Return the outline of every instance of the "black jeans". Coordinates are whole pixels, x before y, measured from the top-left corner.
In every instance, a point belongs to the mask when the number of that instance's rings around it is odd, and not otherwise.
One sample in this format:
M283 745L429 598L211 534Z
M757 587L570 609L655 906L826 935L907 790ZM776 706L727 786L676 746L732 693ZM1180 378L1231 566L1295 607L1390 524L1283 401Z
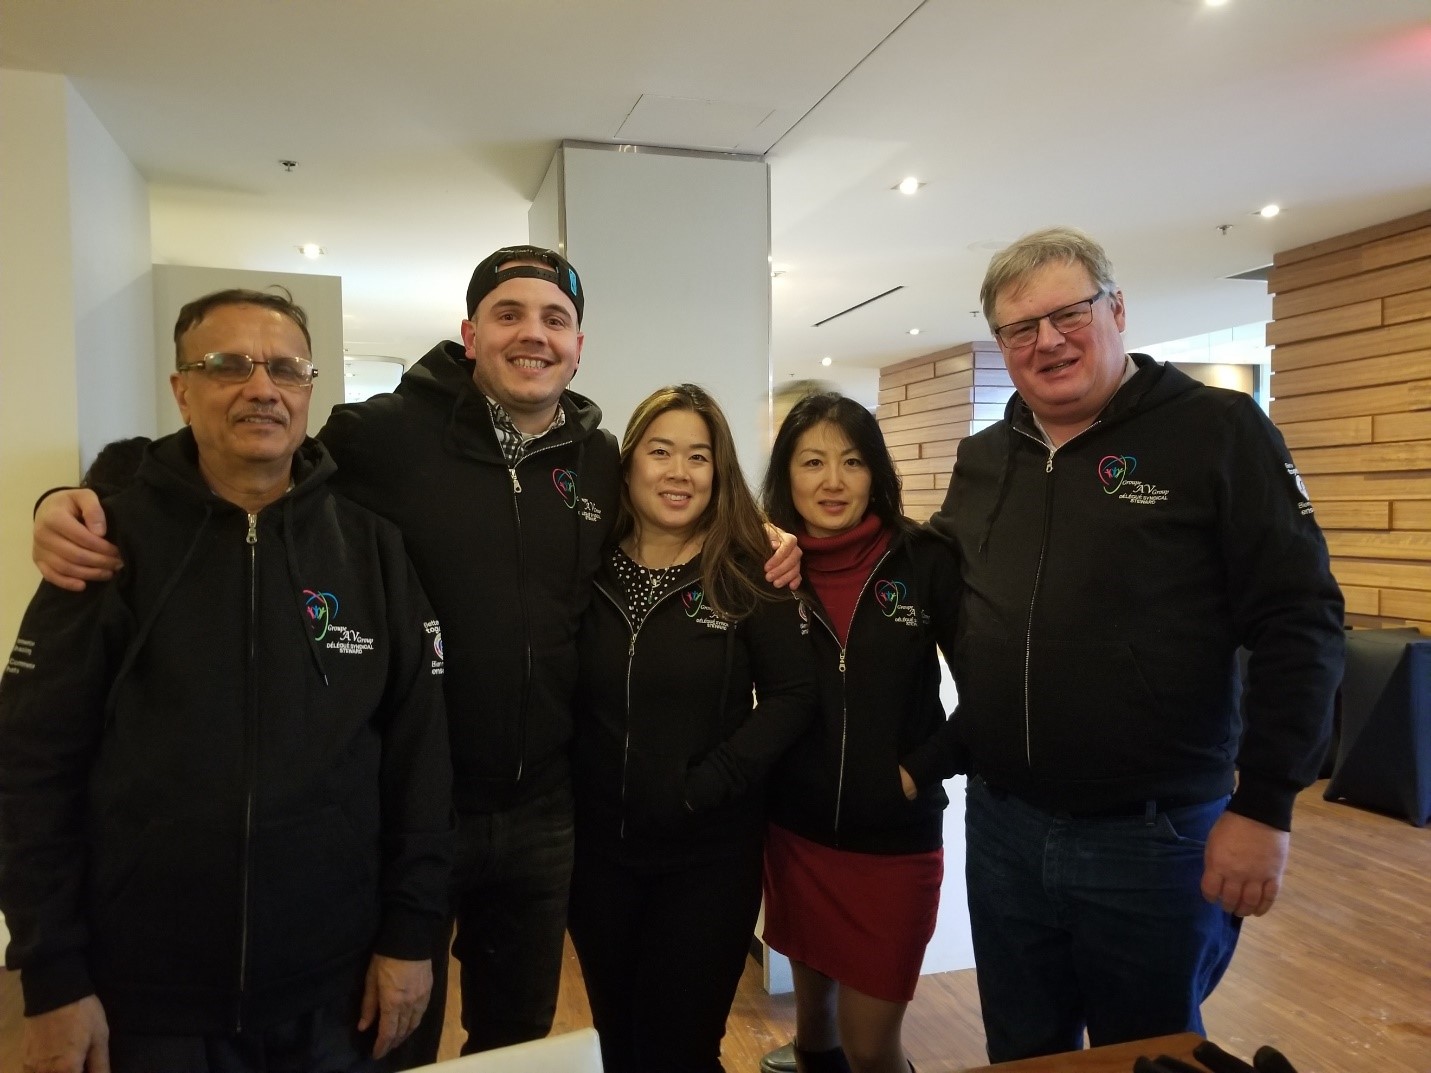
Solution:
M361 1034L357 1031L361 987L354 997L342 999L276 1025L230 1034L175 1036L130 1033L119 1030L111 1032L109 1049L112 1073L381 1073L391 1067L370 1057L377 1032L372 1028Z
M759 832L734 847L676 854L658 863L631 864L612 854L578 844L569 927L580 962L607 1073L716 1073L721 1070L720 1043L752 939L761 894L762 840Z
M451 910L456 924L450 950L460 964L462 1025L468 1035L460 1052L467 1054L540 1038L548 1034L554 1017L560 977L573 856L572 795L567 783L548 793L500 812L458 816ZM403 1069L435 1062L443 1026L447 984L449 929L444 929L442 942L434 957L434 986L428 1010L418 1028L397 1053L394 1068Z

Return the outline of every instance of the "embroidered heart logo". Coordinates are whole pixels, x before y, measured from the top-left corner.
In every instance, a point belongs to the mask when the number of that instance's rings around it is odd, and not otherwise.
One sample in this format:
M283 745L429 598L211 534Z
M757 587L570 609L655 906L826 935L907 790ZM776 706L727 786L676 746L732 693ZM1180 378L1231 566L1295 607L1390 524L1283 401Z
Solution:
M1130 477L1136 468L1137 460L1131 456L1108 455L1099 461L1098 468L1098 475L1106 493L1113 494Z
M874 594L877 602L886 617L893 617L907 593L907 589L904 583L897 581L888 581L882 580L875 583Z
M576 475L572 470L558 468L552 471L553 484L567 507L574 508L576 501Z

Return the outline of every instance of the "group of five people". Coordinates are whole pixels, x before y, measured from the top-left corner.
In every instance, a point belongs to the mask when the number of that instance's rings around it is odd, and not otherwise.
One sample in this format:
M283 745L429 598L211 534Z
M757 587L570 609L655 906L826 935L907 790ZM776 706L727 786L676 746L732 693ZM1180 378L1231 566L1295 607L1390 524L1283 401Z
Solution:
M719 1070L721 1039L764 889L767 942L792 958L798 1009L793 1069L904 1070L900 1026L938 910L945 777L966 771L970 913L990 1058L1004 1059L1174 1031L1201 1028L1198 1008L1230 960L1241 917L1269 909L1284 867L1293 796L1312 779L1340 671L1341 605L1321 536L1282 440L1250 398L1208 388L1123 348L1124 302L1101 247L1076 230L1027 235L990 264L983 304L1016 388L1004 420L962 443L945 507L926 528L904 518L896 469L873 415L851 400L824 394L798 402L777 434L760 509L739 470L728 420L704 389L682 383L647 397L617 445L593 403L568 389L580 359L585 293L561 256L532 246L499 249L473 272L461 342L440 343L408 372L395 393L337 409L315 441L304 438L312 367L303 312L275 295L221 291L181 313L172 383L188 428L151 446L133 488L104 501L81 489L53 493L38 508L36 558L45 576L0 687L0 894L26 999L26 1062L35 1070L379 1069L432 1062L442 1028L448 948L458 960L465 1053L543 1036L553 1020L565 928L578 954L608 1070ZM961 691L951 720L939 697L941 651ZM1251 650L1245 698L1236 673L1238 646Z

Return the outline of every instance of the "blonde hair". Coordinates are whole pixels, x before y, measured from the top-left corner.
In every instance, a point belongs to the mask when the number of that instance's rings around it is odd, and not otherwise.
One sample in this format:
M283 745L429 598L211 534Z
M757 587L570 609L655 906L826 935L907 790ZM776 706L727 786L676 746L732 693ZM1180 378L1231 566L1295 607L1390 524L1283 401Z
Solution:
M993 257L988 266L980 292L982 311L991 328L998 327L994 323L994 305L1001 291L1018 284L1038 269L1049 263L1077 263L1085 268L1096 285L1110 295L1117 290L1111 263L1104 249L1087 234L1073 227L1061 226L1044 229L1027 234Z

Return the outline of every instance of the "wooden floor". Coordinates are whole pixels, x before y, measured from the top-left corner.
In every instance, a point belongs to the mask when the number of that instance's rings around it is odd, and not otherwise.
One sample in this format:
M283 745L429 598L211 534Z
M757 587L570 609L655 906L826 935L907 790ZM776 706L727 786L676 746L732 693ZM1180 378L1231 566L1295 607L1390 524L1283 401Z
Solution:
M1431 1073L1431 829L1418 829L1400 820L1321 800L1321 782L1298 798L1286 887L1273 913L1246 923L1234 963L1204 1011L1209 1036L1228 1050L1248 1058L1263 1043L1282 1049L1301 1073ZM905 1047L921 1073L950 1073L985 1063L974 972L968 970L924 977L906 1020ZM725 1041L724 1062L729 1073L755 1073L760 1055L787 1041L793 1028L793 1002L789 996L769 997L760 988L758 967L749 963L737 997ZM18 1070L20 1003L15 975L0 971L0 1071ZM576 961L569 948L554 1032L567 1031L591 1023ZM448 1034L444 1037L443 1058L457 1054L456 1010L449 1001Z

